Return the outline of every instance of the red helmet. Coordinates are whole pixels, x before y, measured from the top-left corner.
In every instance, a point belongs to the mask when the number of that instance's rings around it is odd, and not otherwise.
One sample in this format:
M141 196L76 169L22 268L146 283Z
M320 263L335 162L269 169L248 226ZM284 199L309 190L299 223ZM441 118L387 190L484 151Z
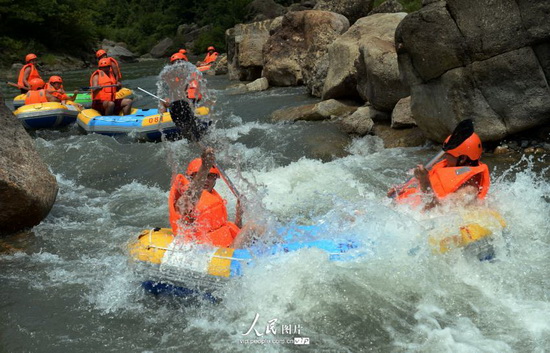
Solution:
M52 76L50 77L48 82L51 84L56 83L63 83L62 78L59 76Z
M482 152L482 143L479 137L476 133L474 133L457 147L453 149L445 151L449 154L457 158L462 155L464 155L474 161L480 159ZM445 140L445 143L449 142L450 136Z
M38 90L43 88L45 84L44 81L40 78L34 78L29 81L29 82L31 90Z
M190 176L191 175L198 172L200 168L202 165L202 159L200 158L196 158L190 162L186 171L186 174ZM221 176L219 171L216 167L212 167L209 172L209 173L213 173L219 175L217 176Z
M26 63L30 62L32 60L37 58L36 54L30 53L26 55L25 59Z
M187 52L186 49L181 49L180 48L179 53L184 54L188 53Z
M170 59L170 62L173 62L177 60L185 60L185 58L183 54L179 52L174 54L173 54Z
M213 46L209 46L207 50L209 51L213 50L211 51L215 51L215 48Z
M111 62L108 58L104 58L99 60L98 65L99 68L105 67L109 67L111 66Z
M96 54L96 58L100 58L102 56L107 54L105 50L101 49L100 49L96 52L95 56Z

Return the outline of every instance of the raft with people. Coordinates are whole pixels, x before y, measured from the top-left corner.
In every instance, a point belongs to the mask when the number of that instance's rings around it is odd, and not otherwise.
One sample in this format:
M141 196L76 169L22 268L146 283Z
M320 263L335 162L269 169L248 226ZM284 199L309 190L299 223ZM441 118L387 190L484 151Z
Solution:
M179 128L175 125L169 112L160 114L158 109L138 109L132 108L131 114L127 115L118 115L104 116L98 111L94 109L86 109L81 111L78 115L76 120L79 127L86 133L93 133L111 136L127 135L141 141L159 141L163 137L170 139L177 138L180 133ZM195 114L198 119L209 120L209 109L205 107L200 107L195 110Z
M14 114L23 125L23 126L28 129L61 128L72 124L75 122L80 111L79 107L70 101L68 101L64 104L57 102L47 102L24 105L15 110Z
M91 92L86 91L86 92L79 93L74 102L80 104L86 108L90 108L92 104ZM116 99L132 98L134 93L130 88L123 87L118 91L116 93ZM26 94L21 94L14 97L13 102L14 110L24 105L25 103Z

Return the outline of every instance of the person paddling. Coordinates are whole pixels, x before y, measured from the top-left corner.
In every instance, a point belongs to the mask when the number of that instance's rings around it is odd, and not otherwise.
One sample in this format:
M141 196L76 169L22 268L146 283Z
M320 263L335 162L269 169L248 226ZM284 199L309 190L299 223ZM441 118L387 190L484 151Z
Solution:
M207 48L207 53L203 61L201 62L200 60L198 63L199 66L205 66L214 63L217 59L219 55L219 54L212 45Z
M34 78L29 81L30 86L30 90L26 94L25 101L25 105L32 104L40 103L44 103L48 102L51 97L44 88L45 84L41 78Z
M96 57L99 63L100 60L105 59L109 60L113 76L115 79L117 84L118 83L122 80L122 74L117 60L112 57L108 56L106 51L102 49L99 49L96 53Z
M170 222L174 235L183 235L185 240L203 244L209 244L213 246L239 248L245 246L254 235L261 232L257 227L250 224L243 226L242 221L243 211L240 200L237 200L235 222L228 221L226 202L214 188L217 180L220 176L220 171L214 166L215 160L214 150L207 146L200 157L192 160L187 167L186 174L177 174L171 187L169 203Z
M63 85L63 81L61 77L54 75L49 78L48 83L46 83L45 88L46 92L52 97L48 100L54 102L66 103L66 101L72 101L74 102L78 94L78 90L74 91L72 96L68 96L65 91ZM81 108L83 106L77 105Z
M191 141L199 141L207 131L209 126L209 122L197 121L189 99L189 94L190 84L194 77L199 79L201 75L192 64L186 63L182 54L178 52L171 56L171 65L164 68L159 76L161 85L166 85L168 89L168 93L169 97L165 98L164 101L159 101L159 110L162 114L169 107L172 120L182 133L183 137ZM201 93L197 91L198 83L194 88L194 92L197 96Z
M95 109L103 115L114 115L119 114L121 110L125 116L131 113L132 99L116 99L116 87L121 87L121 84L117 82L112 73L110 60L104 58L99 61L98 70L93 72L90 78L90 85L92 88L92 109Z
M439 204L445 199L452 199L456 202L467 204L484 199L488 192L490 185L490 176L488 166L480 161L482 153L482 143L478 135L474 133L472 128L472 132L455 147L447 148L452 136L447 137L443 145L444 152L443 160L437 163L429 170L422 165L418 165L414 170L414 177L407 183L399 187L390 189L388 196L394 197L397 203L405 203L413 205L424 204L424 209L429 209Z
M25 60L26 64L21 68L18 78L18 83L16 84L20 87L21 93L27 93L31 88L30 81L33 79L42 79L36 67L37 56L32 53L26 54Z

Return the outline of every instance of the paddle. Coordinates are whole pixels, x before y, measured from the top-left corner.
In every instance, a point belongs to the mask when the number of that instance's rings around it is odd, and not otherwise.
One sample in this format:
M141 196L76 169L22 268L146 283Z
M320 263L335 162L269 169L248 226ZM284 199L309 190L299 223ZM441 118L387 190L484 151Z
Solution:
M460 145L474 133L474 128L472 119L467 119L461 121L455 128L448 141L442 145L442 150L425 165L425 169L430 169L446 152L455 148ZM414 177L411 177L407 182L396 188L387 196L394 198L411 182Z
M114 85L97 86L93 86L81 87L80 89L81 91L94 90L102 88L115 87L119 86L117 85L119 84L112 84Z
M26 88L15 83L6 81L6 83L7 85L12 86L19 89L26 89Z
M236 198L238 199L242 198L240 194L233 183L229 178L222 167L218 164L215 165L220 172L222 178ZM193 131L193 134L196 139L194 142L202 149L204 150L205 146L199 141L198 136L200 135L198 131L196 131L196 124L193 124L195 131ZM165 103L167 101L163 99L144 89L138 86L137 89Z

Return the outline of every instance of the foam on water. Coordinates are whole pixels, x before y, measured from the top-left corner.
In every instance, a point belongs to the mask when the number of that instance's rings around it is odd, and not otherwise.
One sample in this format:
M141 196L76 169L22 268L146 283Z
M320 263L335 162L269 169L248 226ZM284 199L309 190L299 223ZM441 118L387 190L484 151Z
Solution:
M243 275L215 294L223 298L220 303L153 297L139 288L142 279L128 260L126 246L143 229L168 225L167 198L171 177L200 153L197 147L185 141L144 144L125 143L105 136L58 135L52 140L43 135L35 140L38 149L56 176L61 191L49 216L27 236L23 252L0 255L0 278L5 284L0 293L6 299L2 329L11 342L3 343L7 351L192 351L291 351L299 348L291 344L244 344L239 340L257 338L254 332L244 336L258 313L257 328L264 339L311 337L311 348L346 351L467 352L542 352L550 350L550 268L550 231L548 225L550 189L547 169L540 170L528 159L495 174L487 202L502 214L509 227L495 241L496 261L482 263L460 251L434 255L426 240L428 223L433 225L441 215L394 207L385 195L388 188L406 179L406 170L433 153L428 148L402 149L383 149L380 140L371 136L352 140L346 157L329 160L290 156L284 148L296 149L310 124L281 125L228 113L206 139L219 150L218 161L249 200L245 218L260 222L267 219L272 227L290 224L323 224L320 236L337 240L351 235L374 251L348 261L334 262L322 250L308 249L254 260L254 267L246 268ZM221 180L217 186L233 216L235 199ZM287 94L276 91L254 94L259 103L273 95L286 100ZM301 327L299 334L281 334L281 324ZM267 323L276 318L277 335L265 334ZM265 242L281 238L272 230ZM222 100L221 109L226 113L231 104Z

